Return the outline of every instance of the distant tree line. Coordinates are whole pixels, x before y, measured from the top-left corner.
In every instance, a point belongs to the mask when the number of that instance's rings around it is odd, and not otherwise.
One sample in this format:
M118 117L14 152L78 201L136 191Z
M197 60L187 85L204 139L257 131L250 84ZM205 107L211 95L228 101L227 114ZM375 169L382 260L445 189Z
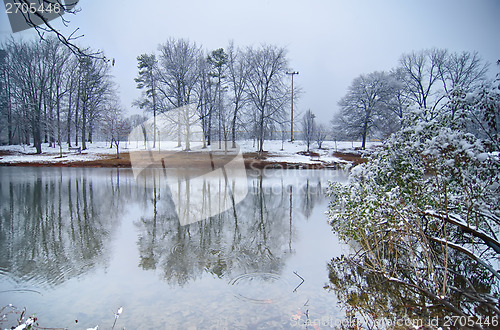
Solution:
M94 133L102 127L105 112L120 107L116 94L116 90L110 73L111 63L103 58L79 55L66 47L54 37L39 41L28 41L12 39L1 46L0 54L0 136L9 144L32 143L38 153L42 153L42 143L48 143L50 147L61 147L64 142L68 146L79 145L86 150L86 143L93 141Z
M275 131L284 131L287 121L291 90L286 77L288 66L287 49L273 45L265 45L243 48L237 47L231 42L225 49L221 48L209 51L188 40L172 38L159 45L156 53L138 55L138 74L135 80L139 89L143 92L141 98L134 103L154 116L190 104L195 104L202 126L205 144L212 146L215 140L220 149L222 141L231 141L234 148L237 137L246 136L254 139L258 151L262 152L265 139L272 138ZM155 143L155 134L149 133L149 139Z
M135 81L143 93L141 98L135 101L135 105L155 115L190 104L195 104L207 145L217 141L221 147L221 141L232 141L233 147L238 136L253 137L259 151L263 151L264 139L274 137L277 131L284 131L288 121L288 113L291 91L286 76L288 66L287 49L273 45L239 48L230 43L227 48L208 51L188 40L171 38L159 45L157 53L138 55L138 73ZM113 63L103 57L86 56L71 51L55 38L39 41L26 41L13 39L0 46L0 142L11 144L33 144L38 153L42 153L42 143L48 143L50 147L80 145L84 150L97 132L113 143L128 132L132 126L140 125L146 118L137 115L125 120L110 71ZM157 135L149 134L149 138L154 141Z
M397 67L388 72L380 71L360 75L353 80L346 94L338 103L340 110L334 117L332 121L334 137L339 140L352 139L362 139L362 149L366 147L367 136L373 136L380 138L385 138L400 129L402 119L409 109L415 107L423 109L423 115L430 120L436 117L448 104L455 96L470 92L485 83L488 64L483 61L477 52L451 52L445 49L432 48L403 54Z

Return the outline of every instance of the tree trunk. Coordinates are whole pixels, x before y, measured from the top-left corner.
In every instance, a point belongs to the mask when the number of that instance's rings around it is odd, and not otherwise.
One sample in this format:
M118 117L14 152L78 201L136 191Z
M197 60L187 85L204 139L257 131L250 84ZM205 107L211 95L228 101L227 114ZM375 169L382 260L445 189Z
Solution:
M44 143L48 143L49 142L48 129L48 123L49 121L47 113L47 106L45 98L44 97L43 105L43 109L44 109L43 113L44 119L44 131L43 129L44 137ZM51 146L49 143L49 147Z
M364 131L362 137L362 144L361 148L364 150L365 150L366 144L366 131Z
M368 116L365 120L363 128L362 137L362 149L365 150L366 144L366 139L368 131Z
M151 70L151 77L152 91L153 109L153 149L155 148L156 142L156 103L154 78Z
M209 109L208 118L208 131L207 144L210 145L211 145L211 134L212 112L213 112L212 109L214 108L210 107Z
M67 141L68 147L71 147L71 109L72 101L71 103L72 95L72 91L70 91L69 95L68 106L67 125Z
M178 119L177 117L178 123L177 127L178 133L177 131L178 142L177 147L181 147L182 131L182 125L180 121L181 119L181 115L179 109L178 111Z
M34 115L32 121L32 122L33 143L37 154L41 154L42 152L41 143L42 145L41 126L41 121L42 99L42 92L40 91L39 99L36 105L35 104Z
M60 96L58 93L57 97L56 106L57 124L57 142L59 146L60 148L62 143L61 130L60 124L61 126L60 117ZM62 154L61 148L60 149L61 156Z
M34 122L32 123L33 127L33 144L36 149L36 153L39 154L43 153L42 152L41 143L42 143L41 139L41 135L40 120L37 119L39 118L35 118Z
M186 122L186 127L185 146L185 151L190 151L190 126L189 121L187 124Z
M148 140L147 136L147 132L146 128L144 124L141 124L141 126L143 134L145 149L147 149L147 140Z
M75 145L78 146L78 136L79 112L80 94L80 89L81 87L79 82L77 96L77 100L75 110Z
M232 121L231 133L232 137L232 148L236 148L236 141L235 143L236 137L236 124L237 114L237 110L235 110Z
M86 150L86 138L85 140L86 134L86 124L87 126L86 117L86 105L84 104L82 108L82 130L81 128L82 134L82 150Z
M93 124L89 124L88 140L89 143L92 143L93 129Z
M11 96L10 85L10 79L9 74L6 70L6 77L7 95L7 99L8 105L7 103L8 111L7 119L8 123L8 144L11 145L13 144L14 133L13 132L12 108Z
M262 153L263 151L264 133L264 106L261 110L261 114L259 122L259 129L258 127L259 135L259 153Z

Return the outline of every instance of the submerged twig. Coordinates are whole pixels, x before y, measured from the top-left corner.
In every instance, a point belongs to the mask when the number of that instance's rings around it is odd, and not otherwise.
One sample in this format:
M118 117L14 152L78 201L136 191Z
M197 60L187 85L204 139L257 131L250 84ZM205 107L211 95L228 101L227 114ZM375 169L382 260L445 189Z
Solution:
M41 295L43 294L39 291L31 289L12 289L10 290L6 290L0 291L0 293L17 292L29 292L36 293Z
M115 320L113 324L112 329L114 329L116 322L123 310L123 307L120 307L115 314Z
M300 284L293 290L293 292L297 292L295 291L305 282L304 278L301 277L298 273L294 271L293 273L297 276L302 280Z

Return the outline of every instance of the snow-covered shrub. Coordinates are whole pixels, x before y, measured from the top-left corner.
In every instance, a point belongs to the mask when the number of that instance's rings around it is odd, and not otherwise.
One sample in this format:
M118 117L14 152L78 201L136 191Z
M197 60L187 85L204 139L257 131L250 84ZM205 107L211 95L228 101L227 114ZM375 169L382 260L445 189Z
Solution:
M421 110L410 111L404 119L403 128L388 139L384 148L376 152L367 163L353 168L347 185L333 183L329 188L332 200L328 211L332 226L342 239L360 247L352 256L334 261L330 266L331 283L340 283L347 269L333 263L349 263L362 272L417 293L420 298L411 309L405 308L404 313L416 313L421 316L444 315L472 315L485 317L500 314L500 240L500 168L498 130L500 103L497 90L483 87L470 95L457 94L437 116L426 118ZM361 291L351 288L345 288L349 293L344 298L348 302ZM361 281L365 287L368 280L365 276Z

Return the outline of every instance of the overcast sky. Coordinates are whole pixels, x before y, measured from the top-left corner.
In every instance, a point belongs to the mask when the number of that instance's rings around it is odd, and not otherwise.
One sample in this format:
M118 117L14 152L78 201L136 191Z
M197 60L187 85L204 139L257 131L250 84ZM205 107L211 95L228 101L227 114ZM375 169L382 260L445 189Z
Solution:
M345 93L352 79L361 74L379 70L389 70L396 66L402 53L433 47L446 48L452 51L476 51L491 64L490 70L492 74L500 71L495 63L500 57L500 0L420 0L416 1L386 0L370 1L296 0L193 0L171 1L93 0L81 0L78 5L82 10L76 15L64 16L71 21L69 28L63 30L68 34L78 26L84 37L79 40L82 45L103 50L107 57L116 59L113 74L118 84L123 105L130 110L132 101L140 96L133 80L137 73L137 55L156 51L158 44L166 41L169 37L186 38L209 50L225 47L231 39L239 46L257 45L264 43L276 44L288 48L291 68L301 73L294 79L304 92L296 107L302 113L310 108L323 123L329 121L338 107L337 102ZM0 13L0 38L12 36L6 14ZM32 32L15 33L25 37L32 36ZM63 25L58 21L55 26L63 29Z

